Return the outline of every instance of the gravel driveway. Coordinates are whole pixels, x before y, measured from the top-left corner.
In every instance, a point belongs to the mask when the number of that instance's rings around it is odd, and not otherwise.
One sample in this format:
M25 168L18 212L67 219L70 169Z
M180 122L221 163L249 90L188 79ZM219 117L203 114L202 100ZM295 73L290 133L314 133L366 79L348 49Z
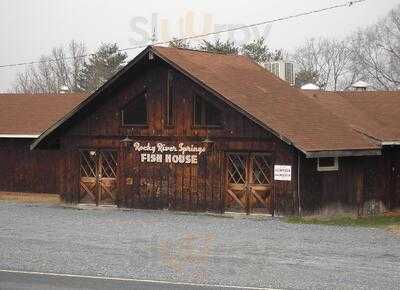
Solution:
M39 205L34 206L0 203L0 269L121 277L215 284L293 289L355 289L398 289L400 282L400 238L378 229L332 227L312 225L290 225L278 219L257 220L224 218L200 215L187 215L168 212L108 210L81 210Z

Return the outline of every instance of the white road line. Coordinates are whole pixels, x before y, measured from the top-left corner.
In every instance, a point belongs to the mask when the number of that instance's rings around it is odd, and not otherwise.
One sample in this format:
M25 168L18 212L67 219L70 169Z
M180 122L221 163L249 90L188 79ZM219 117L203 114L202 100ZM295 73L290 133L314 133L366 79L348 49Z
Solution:
M135 282L150 283L170 285L187 286L191 286L209 288L216 287L226 289L237 289L260 290L279 290L273 288L251 287L237 286L225 285L221 285L205 284L197 283L175 282L171 281L149 280L145 279L123 278L111 277L91 276L68 274L54 273L38 272L7 270L1 270L0 268L0 273L6 273L23 274L39 276L59 277L74 278L93 279L110 281L131 282Z

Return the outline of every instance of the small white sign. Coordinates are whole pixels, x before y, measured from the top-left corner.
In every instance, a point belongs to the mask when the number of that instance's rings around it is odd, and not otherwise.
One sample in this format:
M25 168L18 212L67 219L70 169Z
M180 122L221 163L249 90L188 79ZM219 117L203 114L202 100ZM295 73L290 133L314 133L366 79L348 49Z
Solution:
M283 165L274 165L274 180L281 181L291 181L291 174L292 168L291 166Z

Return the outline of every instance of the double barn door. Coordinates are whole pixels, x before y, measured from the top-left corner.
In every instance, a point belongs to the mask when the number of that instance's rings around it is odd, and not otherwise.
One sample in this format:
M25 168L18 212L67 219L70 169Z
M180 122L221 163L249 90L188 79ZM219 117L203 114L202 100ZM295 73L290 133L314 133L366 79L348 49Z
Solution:
M273 187L273 162L271 154L255 153L227 153L227 176L228 182L226 206L228 210L235 210L244 211L249 215L251 212L268 213L274 214Z
M248 213L274 213L273 176L273 160L271 154L259 153L234 153L226 153L227 166L226 171L227 184L225 197L225 210L242 211ZM113 150L80 150L80 203L115 204L117 197L117 151ZM197 189L199 190L201 186L197 183ZM183 180L188 176L184 173ZM162 180L159 174L158 179Z
M95 203L96 205L103 204L113 204L116 202L117 192L117 151L113 150L80 150L80 203Z

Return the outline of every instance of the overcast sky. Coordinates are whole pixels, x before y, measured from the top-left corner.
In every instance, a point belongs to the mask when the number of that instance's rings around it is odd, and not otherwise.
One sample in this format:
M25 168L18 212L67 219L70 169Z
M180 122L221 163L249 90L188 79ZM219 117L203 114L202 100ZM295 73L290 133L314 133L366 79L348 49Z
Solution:
M158 40L163 40L169 37L207 32L221 28L225 25L249 24L275 18L346 2L345 0L218 0L170 0L166 1L158 0L135 1L131 0L0 0L0 65L38 60L42 54L46 54L55 46L65 45L72 39L84 41L91 53L102 42L117 42L122 48L135 46L146 43L146 39L152 34L152 29L156 27ZM374 23L396 5L400 4L400 0L368 0L367 2L347 8L338 9L274 24L267 28L263 27L231 35L235 41L241 42L264 34L271 48L284 48L291 52L307 38L325 36L342 38L358 28ZM17 71L24 67L17 68L0 68L0 91L10 89ZM130 51L129 57L135 56L140 50Z

